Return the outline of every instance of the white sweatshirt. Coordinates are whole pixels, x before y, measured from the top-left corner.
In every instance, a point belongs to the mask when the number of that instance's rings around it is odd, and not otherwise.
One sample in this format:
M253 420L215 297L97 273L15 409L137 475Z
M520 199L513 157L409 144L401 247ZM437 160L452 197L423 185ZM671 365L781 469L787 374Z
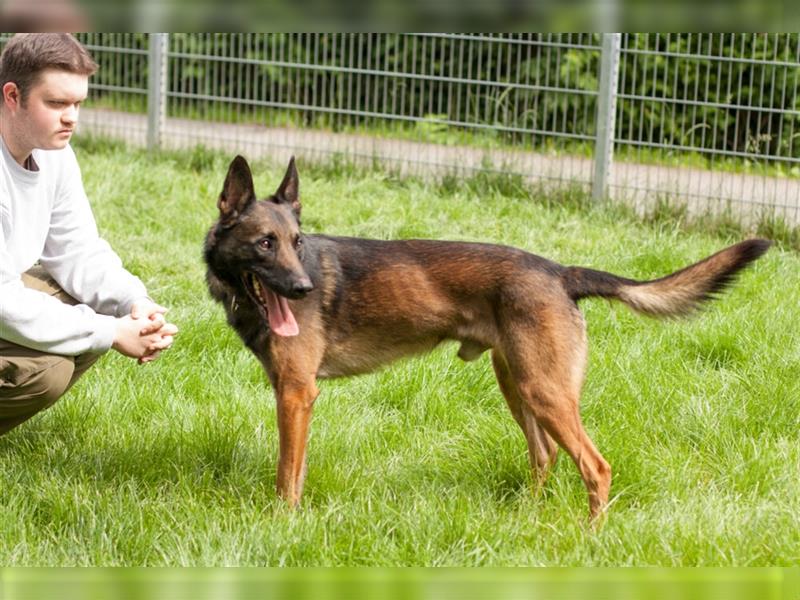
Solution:
M0 137L2 156L0 160L0 338L27 347L54 354L67 355L107 351L113 343L116 326L115 316L128 315L134 302L147 296L147 291L141 281L123 268L120 259L100 236L83 187L79 166L71 147L52 151L34 150L32 155L39 171L27 171L15 161ZM20 276L38 261L65 291L82 303L76 306L68 305L44 293L25 288Z

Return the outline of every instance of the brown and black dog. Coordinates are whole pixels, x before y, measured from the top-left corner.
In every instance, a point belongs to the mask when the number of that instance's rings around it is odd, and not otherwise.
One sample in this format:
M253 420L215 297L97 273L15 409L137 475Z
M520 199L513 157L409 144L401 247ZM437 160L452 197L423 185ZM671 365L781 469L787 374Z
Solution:
M299 181L293 158L276 194L259 201L256 197L251 172L246 160L238 155L231 163L218 203L220 215L206 237L207 284L213 297L224 305L229 323L262 364L276 393L280 450L277 491L293 505L300 501L305 474L306 446L312 407L318 395L316 379L365 373L402 356L428 351L446 339L460 342L459 357L470 361L489 348L500 388L526 438L535 482L540 485L562 446L576 464L588 490L591 517L597 517L608 502L611 468L584 430L579 413L579 401L587 357L586 327L576 301L591 296L619 299L641 313L669 318L690 313L726 287L738 271L762 255L771 243L757 239L741 242L671 275L653 281L641 282L582 267L567 267L518 249L490 244L419 240L387 241L302 234L300 224Z

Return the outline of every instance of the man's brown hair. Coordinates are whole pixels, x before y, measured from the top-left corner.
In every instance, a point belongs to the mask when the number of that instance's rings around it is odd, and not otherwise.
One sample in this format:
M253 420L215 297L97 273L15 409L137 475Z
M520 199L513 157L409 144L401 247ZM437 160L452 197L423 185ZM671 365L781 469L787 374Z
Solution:
M89 76L97 70L97 65L88 52L72 35L64 33L27 33L15 35L7 44L0 57L0 90L8 82L14 82L20 90L21 98L24 103L30 90L36 83L42 71L53 69Z

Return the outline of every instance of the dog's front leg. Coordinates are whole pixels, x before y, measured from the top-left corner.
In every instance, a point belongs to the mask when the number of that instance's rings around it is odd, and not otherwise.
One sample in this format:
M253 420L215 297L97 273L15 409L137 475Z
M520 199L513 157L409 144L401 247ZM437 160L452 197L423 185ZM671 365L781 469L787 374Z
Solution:
M283 381L278 380L276 388L279 437L279 459L277 481L277 492L293 506L299 504L305 476L306 445L313 404L319 392L313 378L307 381L299 381L293 377Z

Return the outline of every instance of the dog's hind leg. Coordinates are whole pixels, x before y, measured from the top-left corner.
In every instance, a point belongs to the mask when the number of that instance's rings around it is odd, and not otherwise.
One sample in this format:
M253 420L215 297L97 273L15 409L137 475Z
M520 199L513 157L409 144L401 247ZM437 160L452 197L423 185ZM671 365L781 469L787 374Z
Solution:
M308 433L313 404L319 393L313 377L307 381L297 380L291 376L282 381L279 377L275 383L277 403L279 438L279 458L277 482L277 492L292 505L297 505L301 498L306 471L306 450Z
M536 421L570 456L578 468L589 495L590 515L593 520L600 516L608 501L611 479L611 468L590 439L583 426L579 412L579 399L583 378L586 355L585 329L582 318L576 309L558 306L544 308L540 306L535 320L516 321L504 341L504 350L510 373L520 394L524 416L526 408L532 413Z
M504 357L496 350L492 350L492 362L500 389L514 418L524 433L528 445L529 459L533 477L534 491L538 493L544 484L550 470L556 461L558 446L542 427L537 423L533 414L524 403Z

